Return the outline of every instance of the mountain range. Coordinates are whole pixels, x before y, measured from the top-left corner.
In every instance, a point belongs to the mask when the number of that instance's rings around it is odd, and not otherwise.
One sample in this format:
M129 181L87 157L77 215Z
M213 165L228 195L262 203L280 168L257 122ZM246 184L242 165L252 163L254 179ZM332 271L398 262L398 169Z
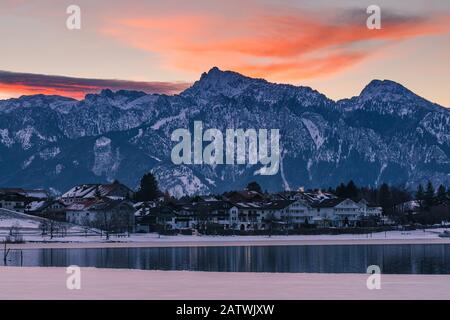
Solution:
M59 96L35 95L0 101L0 185L50 189L59 194L76 184L118 180L136 189L142 175L150 170L154 173L162 189L176 196L221 192L244 187L250 181L256 180L268 191L305 187L324 188L354 179L358 185L377 186L384 182L411 188L430 180L435 184L450 185L450 110L422 98L396 82L385 80L372 80L357 97L335 101L308 87L271 83L261 79L250 78L237 73L213 68L184 92L172 96L124 90L118 91L104 90L97 94L89 94L81 101ZM257 174L260 165L174 165L170 160L171 149L175 143L170 140L171 133L177 128L191 128L196 120L202 121L205 128L217 128L224 132L228 128L280 128L281 163L279 173L274 176L262 176Z

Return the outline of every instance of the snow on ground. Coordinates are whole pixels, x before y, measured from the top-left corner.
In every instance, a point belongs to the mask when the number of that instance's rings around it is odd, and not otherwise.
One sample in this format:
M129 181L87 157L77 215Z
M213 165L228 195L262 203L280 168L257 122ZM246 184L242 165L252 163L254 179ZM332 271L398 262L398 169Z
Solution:
M50 222L50 220L18 212L5 209L0 209L0 241L3 241L5 237L9 235L14 228L14 232L23 237L24 241L31 241L34 239L40 239L40 241L46 241L46 237L42 237L41 223ZM87 233L84 227L62 222L59 222L59 225L65 227L65 233L78 235ZM93 235L97 235L98 230L88 230L88 234Z
M45 219L17 212L5 209L0 209L0 228L10 228L14 226L21 228L38 228L41 222L46 220Z
M109 240L99 234L93 234L86 236L82 232L76 235L61 237L56 236L51 240L48 236L44 238L39 234L30 234L24 236L24 240L29 243L11 245L10 247L15 249L38 248L103 248L126 247L184 247L207 246L262 246L281 245L285 246L292 245L341 245L364 244L429 244L433 243L450 244L450 238L440 238L439 233L444 229L429 229L431 230L399 231L394 231L370 234L352 235L309 235L267 236L187 236L183 235L171 236L162 236L153 233L147 234L132 234L128 237L122 235L119 237L115 235L111 235Z
M368 290L366 283L368 278L367 274L260 273L161 271L81 268L81 290L67 290L66 285L67 277L66 268L34 268L0 267L0 282L2 286L0 293L0 299L116 299L197 300L226 299L243 300L259 300L344 299L450 299L450 275L381 275L381 290Z
M316 147L316 149L319 149L323 144L325 140L321 133L319 129L314 123L314 122L309 119L303 118L301 118L301 120L307 129Z
M154 130L158 130L164 125L175 120L182 119L184 119L186 116L186 111L188 110L182 110L177 116L173 116L161 119L156 122L151 128Z
M312 241L347 240L405 240L440 239L439 234L445 229L431 229L427 230L401 231L392 231L367 234L352 234L330 235L304 235L264 236L190 236L186 235L166 236L160 236L154 233L146 234L133 234L128 238L118 239L119 242L162 242L211 242L234 242L283 241Z

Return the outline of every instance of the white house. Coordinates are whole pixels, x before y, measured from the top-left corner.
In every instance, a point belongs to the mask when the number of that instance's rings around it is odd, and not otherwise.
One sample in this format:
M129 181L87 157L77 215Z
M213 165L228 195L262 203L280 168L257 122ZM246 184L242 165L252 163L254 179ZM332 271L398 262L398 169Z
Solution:
M288 205L287 209L287 213L288 221L292 226L294 228L298 228L302 225L307 224L312 224L317 221L316 217L316 213L308 202L303 199L299 199Z
M316 221L319 225L324 226L343 227L348 226L352 227L356 226L359 221L366 217L372 216L381 217L381 207L369 206L365 199L356 202L350 199L335 198L333 199L329 199L316 203L312 205L317 214Z
M131 203L125 200L112 200L104 197L103 199L89 200L82 202L73 203L66 208L66 221L71 223L93 227L112 232L133 232L135 228L135 211Z

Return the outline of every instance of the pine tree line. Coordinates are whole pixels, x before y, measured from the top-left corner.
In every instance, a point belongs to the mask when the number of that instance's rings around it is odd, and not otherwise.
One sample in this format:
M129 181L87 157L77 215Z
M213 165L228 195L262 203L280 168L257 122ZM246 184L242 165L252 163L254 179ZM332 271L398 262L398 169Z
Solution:
M426 212L436 206L450 203L450 189L441 184L436 191L431 181L428 181L425 189L421 183L415 192L403 187L391 186L384 182L379 188L365 187L358 187L352 180L346 184L342 183L334 189L330 187L328 191L333 193L342 198L349 198L356 200L363 198L373 204L381 206L385 215L397 215L405 212L404 207L399 206L409 201L416 200L419 205L419 211Z

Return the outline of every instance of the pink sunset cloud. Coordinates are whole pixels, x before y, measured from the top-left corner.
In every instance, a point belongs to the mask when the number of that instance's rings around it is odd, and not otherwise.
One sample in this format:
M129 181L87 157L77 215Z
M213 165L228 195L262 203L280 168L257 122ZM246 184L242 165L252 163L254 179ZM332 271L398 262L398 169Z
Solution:
M260 7L255 15L244 17L234 17L218 14L203 16L177 14L154 17L146 16L129 17L125 19L111 17L100 30L102 34L139 49L160 55L165 66L170 69L177 69L197 73L203 72L214 65L244 73L248 75L283 81L295 81L332 74L353 66L370 57L391 43L428 35L435 35L450 32L448 17L441 16L431 17L405 17L385 14L381 30L369 30L366 26L367 13L353 11L353 15L339 21L340 15L328 13L325 18L305 11L275 12L264 11Z

